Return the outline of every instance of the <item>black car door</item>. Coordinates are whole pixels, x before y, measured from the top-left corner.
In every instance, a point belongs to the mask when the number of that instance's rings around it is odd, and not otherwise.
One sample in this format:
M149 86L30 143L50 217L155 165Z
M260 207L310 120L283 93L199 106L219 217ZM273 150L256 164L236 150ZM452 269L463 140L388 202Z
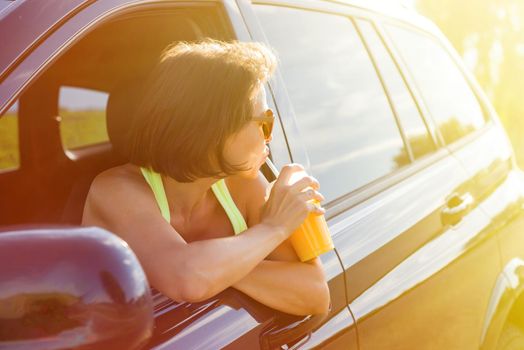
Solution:
M401 74L370 20L374 15L359 9L314 5L273 6L257 2L253 7L266 39L279 53L283 86L278 92L281 99L289 104L286 111L291 116L283 121L294 160L307 164L311 173L321 182L321 192L327 197L328 221L337 251L345 270L348 303L357 323L360 349L399 348L477 348L484 327L483 322L500 266L496 237L489 229L489 220L468 188L470 176L443 145L439 131L426 119L427 109L409 78Z
M1 107L7 109L10 102L20 99L23 107L18 116L3 117L2 121L20 117L22 141L22 167L25 173L14 171L0 176L0 185L3 189L1 226L13 223L61 223L69 202L75 205L74 219L71 223L78 225L83 203L90 181L99 172L122 161L112 151L106 135L94 145L84 143L80 148L65 149L62 136L65 108L75 101L80 107L90 106L91 98L98 101L103 108L95 113L98 121L105 125L105 102L108 94L112 94L119 82L141 77L157 58L163 48L174 40L194 40L207 36L225 40L236 38L246 40L247 29L234 0L221 3L205 2L173 2L157 3L120 0L102 0L81 6L74 11L65 5L65 12L44 13L57 22L50 23L52 30L19 58L5 73L0 87ZM231 288L203 303L178 303L159 294L154 294L155 314L155 333L148 346L157 348L196 348L203 349L232 348L241 349L272 348L302 343L323 344L346 329L350 330L347 343L356 343L353 321L346 306L344 276L340 261L333 251L321 257L329 284L333 302L332 317L300 317L283 314L262 305ZM271 149L272 156L278 166L289 162L289 152L282 127L276 122ZM21 5L12 9L13 21L31 19L20 12L25 6ZM10 52L8 56L19 57L19 52ZM312 328L321 330L311 335ZM276 107L270 97L269 106ZM76 8L80 2L75 2L71 7ZM12 107L10 114L19 111Z
M479 122L471 111L466 108L468 93L462 74L447 62L437 46L424 47L409 39L403 47L396 41L387 51L370 22L358 20L358 25L380 74L394 110L401 124L406 142L412 149L413 161L405 169L410 174L378 195L370 197L344 219L349 224L340 224L350 240L345 254L341 253L348 278L359 282L348 286L350 306L356 317L362 348L477 349L487 328L486 321L500 276L500 258L495 231L480 205L481 200L471 189L471 178L454 156L442 146L442 134L445 129L458 137L485 126L482 115ZM439 147L437 151L420 153L420 133L410 132L411 126L405 106L409 100L425 118L427 128ZM438 107L447 109L445 114L474 124L475 128L461 128L450 122L445 126L435 127L433 122L437 113L428 102L430 96L439 99ZM403 69L403 75L398 74L389 54L397 54L396 47L401 54L395 60ZM413 56L407 58L402 48L410 47ZM360 247L367 252L349 251ZM402 98L409 86L411 94ZM367 213L359 218L360 209ZM383 32L386 43L389 37Z
M345 283L345 278L338 255L335 251L320 256L328 277L332 306L331 310L321 326L316 328L312 333L310 338L301 343L305 348L341 349L358 349L354 320L347 306ZM289 31L281 26L289 20L285 7L266 5L261 2L240 1L239 3L242 15L247 25L251 40L264 41L269 45L276 49L276 53L282 61L286 52L274 42L275 36L282 39L281 44L285 46L288 41L292 42L297 39L297 34L302 30L302 26L295 26ZM287 87L283 79L281 69L286 67L279 66L276 73L270 82L270 86L283 127L283 135L288 143L292 161L308 165L308 160L304 157L305 153L301 145L291 141L299 138L299 131L294 120L293 106L287 100ZM297 74L303 74L305 78L309 72L300 70L297 66ZM274 160L278 166L283 164L277 156ZM310 53L296 51L297 55L307 55ZM334 241L335 247L338 245L336 235ZM267 17L263 15L266 10L270 13ZM310 40L305 35L301 40ZM307 85L307 78L302 82ZM273 31L267 31L268 26ZM317 48L311 45L312 50Z

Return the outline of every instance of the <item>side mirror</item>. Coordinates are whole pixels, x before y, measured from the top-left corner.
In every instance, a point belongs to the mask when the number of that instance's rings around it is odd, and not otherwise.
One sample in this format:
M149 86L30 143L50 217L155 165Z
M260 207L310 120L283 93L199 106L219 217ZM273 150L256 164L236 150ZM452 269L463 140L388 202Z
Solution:
M0 348L37 349L81 348L86 349L138 349L146 343L152 334L153 324L152 300L146 277L135 255L123 240L103 229L91 227L87 228L60 228L21 230L0 233Z

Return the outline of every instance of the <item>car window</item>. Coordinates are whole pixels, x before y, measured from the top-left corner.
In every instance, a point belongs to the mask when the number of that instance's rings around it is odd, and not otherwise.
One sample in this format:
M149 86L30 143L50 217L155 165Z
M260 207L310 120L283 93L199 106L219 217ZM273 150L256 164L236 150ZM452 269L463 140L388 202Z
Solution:
M106 115L105 111L108 97L108 93L82 88L62 86L59 91L59 100L60 132L62 143L65 150L71 150L108 141L108 136L106 128Z
M11 170L19 168L20 164L19 138L18 127L18 102L15 102L0 118L0 172L6 170Z
M255 10L270 44L276 49L280 62L280 68L295 112L299 130L311 163L311 173L320 181L322 192L328 201L333 200L391 172L407 162L406 151L392 112L379 79L368 54L351 20L345 17L309 11L256 4Z
M469 85L462 72L445 49L434 39L424 34L416 32L389 23L386 27L407 65L433 119L436 123L446 143L449 144L469 133L482 127L485 123L485 117L482 109L475 95Z
M395 107L396 114L401 124L404 135L410 146L412 154L415 159L435 151L436 147L420 114L416 104L391 56L378 35L371 22L364 20L356 20L362 34L375 61L386 86L390 97Z
M0 13L5 10L10 6L14 4L14 1L8 0L4 0L0 1Z

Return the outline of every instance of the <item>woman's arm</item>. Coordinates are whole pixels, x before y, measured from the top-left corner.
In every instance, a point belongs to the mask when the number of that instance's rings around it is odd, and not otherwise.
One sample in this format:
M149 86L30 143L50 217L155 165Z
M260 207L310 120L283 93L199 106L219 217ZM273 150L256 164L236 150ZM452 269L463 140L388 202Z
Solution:
M320 261L317 257L309 262L263 260L245 277L232 286L256 300L274 309L291 314L299 315L322 314L328 311L330 300L329 291Z
M84 211L83 225L99 226L117 234L127 242L137 256L147 276L149 283L165 295L177 301L198 302L217 294L242 278L282 242L286 235L275 228L264 225L257 225L244 232L241 236L234 236L186 243L182 237L161 216L153 197L139 193L136 189L121 185L111 179L97 178L88 197ZM112 193L109 201L107 197L107 193Z
M291 188L285 187L279 188L270 205L266 207L266 214L264 222L251 227L240 235L188 243L162 218L155 200L150 190L142 179L135 180L109 173L103 173L96 178L89 192L84 211L82 225L94 225L105 228L117 234L125 240L134 251L146 273L150 284L167 296L178 301L196 302L208 299L242 279L289 236L291 229L315 208L302 206L305 198L297 196L298 187ZM281 172L290 174L299 169L295 166L289 166ZM309 186L315 185L310 181ZM304 188L309 184L303 183Z
M318 257L305 263L300 261L289 240L285 240L270 254L242 279L232 286L258 301L277 310L296 315L322 314L327 312L330 304L330 296L321 261ZM250 188L245 190L249 195L248 209L248 225L256 225L260 219L260 208L264 202L264 196L268 183L261 175L257 182L251 184Z

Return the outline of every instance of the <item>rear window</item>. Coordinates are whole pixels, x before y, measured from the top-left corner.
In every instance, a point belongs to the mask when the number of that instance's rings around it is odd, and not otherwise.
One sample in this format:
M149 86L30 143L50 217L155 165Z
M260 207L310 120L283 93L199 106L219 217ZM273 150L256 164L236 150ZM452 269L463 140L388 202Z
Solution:
M446 50L433 38L427 35L394 25L387 25L386 27L401 55L408 67L430 113L446 143L449 144L482 127L486 121L484 113L474 93L471 89L463 73Z
M2 10L3 11L8 7L14 3L14 1L8 0L0 0L0 15L2 14Z
M321 184L322 191L327 201L341 197L409 163L405 148L398 127L379 78L366 49L352 21L346 17L296 9L259 5L255 9L270 44L277 50L281 63L280 67L290 99L296 114L297 125L307 150L311 165L311 171Z
M61 139L64 150L73 150L79 148L106 142L109 140L106 127L106 106L108 98L108 93L89 89L65 86L61 86L59 93L59 109L60 131Z
M20 164L19 138L18 125L18 103L14 103L4 115L0 117L0 171L11 170L19 168Z
M387 88L388 92L396 111L396 115L402 127L406 139L409 144L414 159L417 159L436 150L436 147L432 139L420 114L416 104L391 56L371 23L365 20L357 20L359 28L364 37L369 49L377 64L377 68L380 72Z

